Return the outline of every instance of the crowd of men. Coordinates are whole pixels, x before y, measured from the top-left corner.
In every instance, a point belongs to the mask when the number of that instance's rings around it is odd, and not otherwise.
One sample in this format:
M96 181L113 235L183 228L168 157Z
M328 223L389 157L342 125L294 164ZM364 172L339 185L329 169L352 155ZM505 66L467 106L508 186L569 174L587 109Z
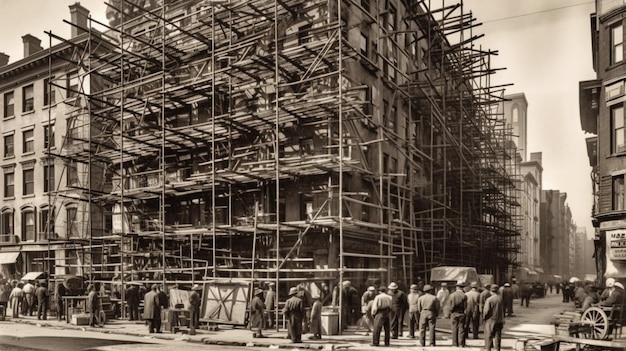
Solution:
M50 297L49 291L46 283L31 280L24 282L15 280L9 281L0 278L0 316L4 319L10 311L13 318L18 318L19 315L28 316L36 315L38 319L47 319L49 309Z

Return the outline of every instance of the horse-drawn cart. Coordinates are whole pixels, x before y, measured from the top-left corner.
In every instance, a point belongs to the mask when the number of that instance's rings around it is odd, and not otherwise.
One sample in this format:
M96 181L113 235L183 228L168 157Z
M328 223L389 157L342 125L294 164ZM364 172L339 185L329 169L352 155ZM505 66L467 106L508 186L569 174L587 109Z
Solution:
M615 307L594 306L590 307L583 311L567 311L554 316L555 334L560 335L564 334L578 338L583 337L589 339L605 340L612 337L617 337L621 336L621 332L623 320L623 313L622 315L623 306Z

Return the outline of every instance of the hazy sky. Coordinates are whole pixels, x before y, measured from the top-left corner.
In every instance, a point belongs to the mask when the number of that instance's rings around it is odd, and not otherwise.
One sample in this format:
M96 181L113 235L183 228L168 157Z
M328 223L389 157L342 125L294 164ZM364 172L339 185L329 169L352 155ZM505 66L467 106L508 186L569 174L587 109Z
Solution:
M528 152L543 152L543 189L559 189L569 195L566 202L570 205L576 225L586 227L590 235L592 230L590 219L592 201L590 171L586 154L585 136L580 127L578 100L578 82L595 78L591 61L589 14L594 12L594 2L581 0L464 0L464 10L472 11L482 25L473 32L486 34L477 43L486 48L499 51L499 55L493 58L493 67L506 68L492 77L492 84L514 83L507 90L507 94L524 93L529 103L528 116ZM23 57L21 36L28 33L40 38L44 48L48 48L48 37L43 31L51 31L62 37L69 37L71 27L62 21L70 19L68 6L77 1L73 0L0 0L0 51L9 54L12 62ZM104 0L80 0L81 4L90 10L94 19L106 22ZM453 4L453 0L445 0L446 5Z

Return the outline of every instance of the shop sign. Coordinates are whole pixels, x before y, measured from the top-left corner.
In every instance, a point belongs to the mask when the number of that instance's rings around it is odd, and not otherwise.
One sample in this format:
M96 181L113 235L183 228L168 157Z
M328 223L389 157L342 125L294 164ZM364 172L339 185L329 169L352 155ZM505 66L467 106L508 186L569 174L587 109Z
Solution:
M626 229L615 229L617 230L606 231L606 246L609 259L614 260L626 260Z

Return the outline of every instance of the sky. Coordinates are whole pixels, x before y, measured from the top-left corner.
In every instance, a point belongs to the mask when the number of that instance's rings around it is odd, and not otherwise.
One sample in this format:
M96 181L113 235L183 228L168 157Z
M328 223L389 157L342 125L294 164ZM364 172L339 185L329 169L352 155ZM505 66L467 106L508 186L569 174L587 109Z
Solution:
M528 102L528 152L542 152L543 178L543 189L559 190L567 193L567 202L571 209L574 222L579 227L586 227L588 238L594 233L591 223L591 209L593 202L589 162L587 156L585 138L593 135L583 133L580 123L578 88L579 81L594 79L595 75L592 64L590 14L596 11L593 0L464 0L464 10L472 12L482 26L474 29L474 33L485 33L484 37L478 40L483 47L498 51L498 55L492 58L493 68L507 68L492 76L492 85L514 83L506 89L506 94L524 93Z
M486 34L476 42L484 48L498 51L499 55L492 57L493 68L507 68L492 76L492 85L512 83L507 89L506 94L524 93L528 102L528 152L542 152L543 162L543 189L559 190L567 193L567 202L571 209L574 222L580 227L586 227L589 237L593 232L590 219L593 200L589 165L586 152L585 136L580 127L578 100L578 81L594 79L595 74L592 67L590 23L589 16L594 10L594 1L580 0L464 0L464 11L472 11L478 22L483 24L473 32ZM23 57L22 38L26 33L41 38L43 48L48 48L48 36L44 31L50 31L62 37L70 37L70 26L62 21L70 19L69 7L76 0L0 0L0 51L10 55L10 63ZM106 23L104 0L80 0L81 5L89 9L93 18ZM444 0L447 6L457 0Z

